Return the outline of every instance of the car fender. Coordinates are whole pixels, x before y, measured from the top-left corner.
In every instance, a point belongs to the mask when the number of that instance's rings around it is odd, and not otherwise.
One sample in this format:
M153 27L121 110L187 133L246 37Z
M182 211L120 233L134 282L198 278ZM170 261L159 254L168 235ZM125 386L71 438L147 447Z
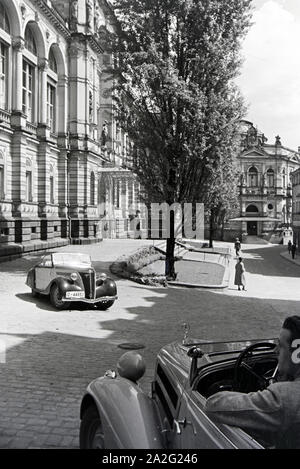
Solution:
M165 448L164 439L158 414L153 400L143 392L138 385L124 378L118 376L115 378L105 377L99 378L90 383L81 405L81 419L85 409L91 404L92 400L96 405L103 425L104 433L105 447L111 449L154 449Z
M50 293L52 286L56 284L63 296L68 291L81 291L84 289L81 284L81 283L77 281L75 282L67 278L60 276L62 277L56 277L49 285L47 289L47 293Z
M110 278L108 278L102 282L98 280L96 282L96 298L98 298L102 296L116 296L117 294L117 289L115 281Z
M35 268L33 267L28 271L27 278L25 284L31 288L34 288L35 286Z

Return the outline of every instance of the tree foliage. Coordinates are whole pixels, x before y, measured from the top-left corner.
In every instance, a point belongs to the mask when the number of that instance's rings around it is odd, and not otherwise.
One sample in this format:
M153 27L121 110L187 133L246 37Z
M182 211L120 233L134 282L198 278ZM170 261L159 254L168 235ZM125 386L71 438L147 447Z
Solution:
M119 118L133 143L136 150L136 157L133 162L133 169L139 178L151 202L201 202L212 204L212 193L220 200L221 194L219 190L223 169L226 174L231 171L226 159L233 160L235 136L238 130L238 124L244 113L243 101L234 81L239 71L241 62L240 46L250 24L251 10L251 0L116 0L115 7L121 27L115 45L119 77L116 97ZM212 192L211 187L216 184L218 189Z

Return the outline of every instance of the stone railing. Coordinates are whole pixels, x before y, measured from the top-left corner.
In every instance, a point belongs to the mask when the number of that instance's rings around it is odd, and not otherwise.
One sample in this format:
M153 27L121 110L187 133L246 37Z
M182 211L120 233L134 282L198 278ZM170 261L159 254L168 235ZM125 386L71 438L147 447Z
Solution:
M28 121L26 123L26 129L30 132L34 134L36 134L37 128L38 127L34 124Z
M0 109L0 122L4 122L8 124L10 124L10 116L11 116L9 112L2 109Z

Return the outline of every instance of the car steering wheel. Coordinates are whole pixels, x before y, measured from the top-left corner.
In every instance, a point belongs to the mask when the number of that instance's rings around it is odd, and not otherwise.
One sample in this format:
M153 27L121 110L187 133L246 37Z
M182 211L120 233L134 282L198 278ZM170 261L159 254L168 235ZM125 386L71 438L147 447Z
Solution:
M253 371L253 369L247 364L245 360L251 356L252 356L254 351L259 351L274 350L277 345L276 343L266 342L259 342L249 346L244 350L242 351L237 359L234 370L233 391L240 391L240 384L239 379L240 373L240 369L243 368L251 374L256 377L260 385L260 389L265 389L269 385L269 381L266 377L262 375L262 376Z

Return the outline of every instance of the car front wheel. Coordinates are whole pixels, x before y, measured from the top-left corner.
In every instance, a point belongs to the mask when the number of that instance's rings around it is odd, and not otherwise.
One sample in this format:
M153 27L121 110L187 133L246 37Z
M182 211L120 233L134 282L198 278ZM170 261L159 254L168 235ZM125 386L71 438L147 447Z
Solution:
M103 310L103 311L108 309L109 308L113 305L115 300L112 300L108 301L104 303L99 302L97 305L98 309Z
M57 284L53 285L50 291L50 299L51 303L55 308L60 310L68 307L69 305L69 303L63 301L62 299L62 295L58 286Z
M105 449L104 437L103 426L96 407L93 405L88 407L83 416L80 427L80 449Z

